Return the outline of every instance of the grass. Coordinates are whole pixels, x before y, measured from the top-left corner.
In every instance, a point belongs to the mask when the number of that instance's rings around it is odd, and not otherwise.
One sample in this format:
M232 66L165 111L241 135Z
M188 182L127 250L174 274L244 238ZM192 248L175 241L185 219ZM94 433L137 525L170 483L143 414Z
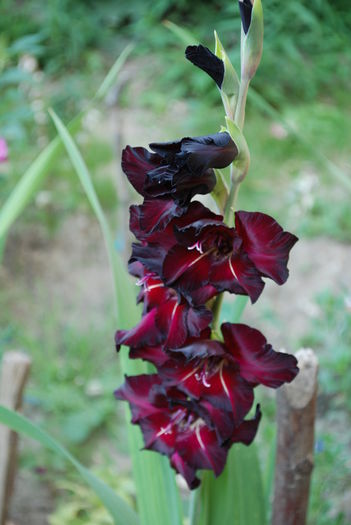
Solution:
M115 403L112 393L121 380L117 360L113 350L113 331L115 327L112 316L107 314L106 320L95 327L80 329L76 326L67 324L63 319L67 317L62 307L47 313L49 305L44 301L32 311L31 319L32 327L14 320L14 315L6 319L6 314L1 316L0 347L1 352L11 348L22 348L30 355L33 364L30 382L26 390L25 403L26 410L34 413L50 432L77 453L81 459L89 462L94 440L99 436L111 436L115 428ZM40 465L40 454L31 458L33 467ZM46 317L43 324L39 320L42 316ZM50 457L45 455L45 463Z

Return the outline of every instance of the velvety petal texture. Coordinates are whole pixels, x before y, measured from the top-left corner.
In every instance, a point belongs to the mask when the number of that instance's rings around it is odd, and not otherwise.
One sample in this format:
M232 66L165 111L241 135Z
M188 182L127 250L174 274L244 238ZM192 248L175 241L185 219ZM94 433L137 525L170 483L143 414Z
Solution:
M289 274L287 267L290 251L297 241L297 237L290 233L284 231L280 225L271 217L263 213L239 211L235 215L235 223L237 232L243 242L243 248L260 273L265 276L270 278L280 285L286 282Z
M211 135L195 137L191 138L187 137L175 142L155 143L150 143L150 148L159 155L174 166L181 168L185 167L190 172L195 173L204 172L209 168L225 168L234 160L238 153L238 149L230 136L228 132L222 132Z
M246 35L248 31L251 23L252 10L253 6L253 5L251 1L252 0L239 0L239 6L242 23L243 30Z
M297 362L296 358L292 355L274 351L268 343L262 333L255 329L243 324L238 324L224 323L221 327L226 347L230 352L236 362L239 364L241 376L247 381L253 385L262 384L269 387L276 388L287 382L291 382L298 373Z
M189 46L186 48L185 55L190 62L204 71L216 82L217 86L221 89L224 77L225 70L223 61L210 51L208 48L201 45L196 46Z
M127 146L122 153L122 159L121 166L129 181L136 191L143 196L145 196L144 190L144 186L146 175L149 171L158 167L161 160L159 156L150 152L142 147L135 147Z
M136 278L139 289L137 301L141 306L141 320L130 330L119 328L114 336L117 350L123 345L129 347L129 358L145 360L154 366L155 373L125 378L124 384L114 392L116 399L127 401L131 407L132 423L140 426L146 449L166 455L175 471L185 479L191 490L200 484L198 470L209 469L217 476L223 471L230 447L238 442L249 445L256 435L261 417L260 407L252 416L255 388L259 385L275 388L293 380L298 371L296 359L290 355L275 351L259 331L244 324L224 323L221 327L223 338L219 340L218 331L211 328L213 298L225 291L250 297L252 304L258 299L264 288L266 277L282 285L288 277L289 252L298 239L282 228L273 218L263 213L239 211L235 213L235 229L226 225L222 217L199 202L192 200L195 194L210 194L216 183L214 169L226 168L235 160L238 151L228 132L221 132L206 136L187 137L171 142L150 143L151 152L144 148L127 146L122 154L122 168L130 183L143 199L143 203L130 206L130 229L136 238L128 265L129 273ZM221 89L224 72L224 63L203 46L189 46L185 54L191 62L207 72ZM243 0L240 4L244 33L250 28L252 6L250 0Z
M217 477L224 468L229 448L233 442L250 443L254 437L260 416L257 411L254 420L245 421L234 428L225 442L220 439L211 419L203 418L205 408L190 402L176 389L162 389L160 380L157 374L152 374L132 377L126 377L125 383L115 392L115 398L130 402L132 417L132 423L140 425L146 449L153 450L168 456L172 467L184 477L191 489L196 488L199 482L195 471L202 469L211 469Z

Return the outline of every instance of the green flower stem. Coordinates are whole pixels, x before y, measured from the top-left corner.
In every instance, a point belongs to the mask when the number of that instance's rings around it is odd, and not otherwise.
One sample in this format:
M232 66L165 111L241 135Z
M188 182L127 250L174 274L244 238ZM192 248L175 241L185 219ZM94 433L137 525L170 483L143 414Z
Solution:
M227 116L232 119L234 118L233 111L232 111L230 102L227 95L222 91L219 92L221 92L221 96L224 109Z
M239 89L238 100L236 108L234 120L238 127L242 130L244 126L246 102L247 96L250 80L244 77L241 80Z
M232 175L232 183L230 192L227 201L225 208L224 217L224 222L230 226L233 220L235 205L241 181L233 176L234 170L232 165L231 169ZM213 315L212 326L212 331L215 332L219 330L221 308L222 306L224 293L220 293L216 298L213 305L212 311Z
M224 221L228 226L233 226L234 213L240 185L242 181L245 177L248 166L243 169L246 171L239 171L232 163L230 176L231 180L231 186L224 210ZM249 84L249 79L243 78L240 83L238 99L235 114L235 122L240 129L243 129L245 117L245 109ZM220 293L216 298L213 304L212 313L213 313L212 328L213 332L219 331L220 317L224 294Z
M239 190L240 184L242 180L242 173L238 177L232 176L232 183L229 195L225 206L224 217L224 222L229 226L233 226L233 220L236 202Z

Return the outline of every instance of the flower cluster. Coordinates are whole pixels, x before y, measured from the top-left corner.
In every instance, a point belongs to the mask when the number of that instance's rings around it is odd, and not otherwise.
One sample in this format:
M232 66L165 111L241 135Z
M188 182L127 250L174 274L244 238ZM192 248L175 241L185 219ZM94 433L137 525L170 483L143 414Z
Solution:
M141 147L128 147L123 151L122 167L130 182L144 200L141 205L132 205L130 209L130 228L138 242L134 243L128 271L139 280L140 290L138 301L143 304L142 319L132 330L118 330L115 337L117 349L124 345L130 348L130 358L140 358L153 364L157 373L126 378L125 383L115 392L116 398L128 401L132 411L132 423L140 425L146 448L167 455L173 468L184 477L191 489L200 484L195 472L199 469L212 469L217 477L224 468L228 451L233 443L240 442L248 445L254 439L261 416L259 405L251 419L245 419L254 404L254 388L260 384L274 388L292 380L298 372L294 356L274 351L260 332L243 324L222 323L220 335L211 329L212 313L209 306L213 298L224 291L248 296L255 303L265 286L264 277L283 285L288 276L287 264L290 250L297 240L295 236L283 230L275 220L266 214L241 211L235 212L235 228L226 225L221 215L216 214L199 202L192 200L195 194L210 194L216 183L215 169L224 168L232 163L239 151L227 131L204 137L186 138L174 142L150 144L151 152Z

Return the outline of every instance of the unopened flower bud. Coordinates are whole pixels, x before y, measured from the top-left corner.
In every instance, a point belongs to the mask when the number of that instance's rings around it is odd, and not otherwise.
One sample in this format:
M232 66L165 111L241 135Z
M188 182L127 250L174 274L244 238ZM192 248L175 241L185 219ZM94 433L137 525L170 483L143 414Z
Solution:
M221 90L228 96L237 96L239 89L239 80L236 72L221 42L216 31L214 31L215 39L215 55L223 61L224 67L224 71L223 80L221 86Z
M241 60L241 76L248 80L252 79L257 69L261 59L263 44L263 13L261 0L239 0L239 5L242 24L242 37Z

